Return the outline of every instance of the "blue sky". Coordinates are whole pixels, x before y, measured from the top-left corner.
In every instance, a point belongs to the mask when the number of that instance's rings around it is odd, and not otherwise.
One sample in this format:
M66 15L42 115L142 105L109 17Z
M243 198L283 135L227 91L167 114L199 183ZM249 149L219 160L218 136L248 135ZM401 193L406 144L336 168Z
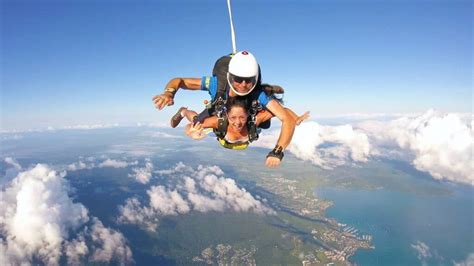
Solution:
M3 0L1 10L1 128L5 130L68 126L80 124L132 123L166 122L180 105L202 110L202 101L208 97L205 92L178 92L175 106L159 112L154 109L150 97L162 91L168 80L174 77L199 77L210 74L214 61L220 56L232 51L226 1L91 1L19 1ZM472 1L446 0L382 1L376 0L354 1L241 1L233 0L233 9L237 38L237 49L252 51L260 62L264 81L282 85L286 90L286 105L299 112L310 110L314 116L353 113L405 113L422 112L430 108L446 112L472 112Z

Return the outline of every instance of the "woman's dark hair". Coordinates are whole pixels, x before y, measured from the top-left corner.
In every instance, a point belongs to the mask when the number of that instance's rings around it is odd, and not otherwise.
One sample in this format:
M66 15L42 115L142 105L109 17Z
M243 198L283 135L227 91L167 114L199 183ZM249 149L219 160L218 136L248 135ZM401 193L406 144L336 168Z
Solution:
M246 99L241 97L229 97L226 102L226 107L227 111L230 111L232 107L242 107L247 113L248 111L248 103Z

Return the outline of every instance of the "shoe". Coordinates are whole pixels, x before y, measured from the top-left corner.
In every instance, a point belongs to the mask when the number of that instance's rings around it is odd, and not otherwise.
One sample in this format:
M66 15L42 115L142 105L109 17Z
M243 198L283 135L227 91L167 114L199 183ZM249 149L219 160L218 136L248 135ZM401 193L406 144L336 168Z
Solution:
M171 119L170 123L172 128L174 128L178 126L181 121L184 117L181 114L182 111L188 109L185 107L180 107L177 112Z
M262 88L265 93L269 95L276 94L282 94L284 93L284 89L280 86L276 85L262 84Z

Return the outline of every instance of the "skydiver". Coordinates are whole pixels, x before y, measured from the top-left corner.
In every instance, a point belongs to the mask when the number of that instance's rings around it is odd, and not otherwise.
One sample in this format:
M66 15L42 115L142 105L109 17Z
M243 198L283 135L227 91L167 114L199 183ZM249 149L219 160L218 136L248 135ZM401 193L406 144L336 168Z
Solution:
M213 73L213 76L200 78L175 78L170 80L166 86L165 90L162 94L154 96L153 99L155 106L158 110L162 110L166 106L170 106L174 104L174 97L179 88L190 90L204 90L209 92L212 100L212 111L205 115L198 115L200 123L207 116L214 115L216 107L223 105L217 103L224 98L224 103L227 98L238 97L243 97L248 99L248 103L256 101L265 109L269 111L280 120L282 124L279 138L275 147L267 156L266 163L267 167L275 167L280 164L284 149L289 145L295 129L296 121L283 107L277 99L269 95L263 90L259 73L259 66L256 59L250 52L243 51L234 54L228 63L228 69L225 73L226 82L222 82L222 78L218 79L218 74ZM225 85L224 92L220 89ZM270 91L275 87L269 86Z
M237 150L246 149L250 143L251 137L250 137L252 130L254 130L262 123L272 118L273 114L266 110L262 110L257 113L255 117L255 123L250 123L251 116L247 108L248 104L244 100L237 97L231 97L226 103L226 109L223 126L219 127L219 119L216 115L205 118L202 122L196 120L198 115L195 111L182 107L178 111L175 116L171 119L171 124L176 123L176 119L178 116L180 121L185 116L190 123L185 128L185 134L196 140L203 139L207 135L203 130L209 128L213 129L217 136L218 141L223 147ZM285 108L288 113L295 119L297 125L298 125L309 117L309 112L305 112L302 116L297 116L292 110Z

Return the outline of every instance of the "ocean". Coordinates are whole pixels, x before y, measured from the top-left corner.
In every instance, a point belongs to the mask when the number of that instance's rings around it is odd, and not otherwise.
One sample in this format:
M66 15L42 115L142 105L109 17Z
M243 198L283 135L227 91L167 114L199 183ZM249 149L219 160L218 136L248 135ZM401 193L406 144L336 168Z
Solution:
M452 184L433 180L432 183L436 186L448 187L450 192L429 194L393 190L386 188L372 190L328 187L316 189L315 193L321 198L332 200L336 204L328 209L326 215L359 230L358 235L368 234L373 236L372 244L376 246L374 250L359 250L350 260L359 265L451 265L465 261L470 253L474 253L473 214L474 189L468 186Z

